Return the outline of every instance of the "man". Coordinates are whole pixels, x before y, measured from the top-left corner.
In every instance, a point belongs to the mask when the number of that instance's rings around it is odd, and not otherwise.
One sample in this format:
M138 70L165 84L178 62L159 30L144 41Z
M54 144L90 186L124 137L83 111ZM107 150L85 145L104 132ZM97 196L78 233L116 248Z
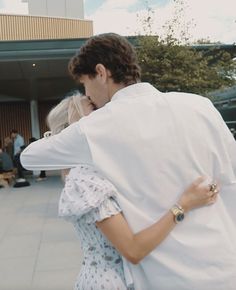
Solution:
M2 141L0 139L0 188L6 186L8 186L8 182L13 178L13 163L11 158L8 153L3 151L2 145ZM5 175L6 174L8 175Z
M3 151L2 145L2 141L0 139L0 173L11 172L13 169L13 163L11 159L11 158L8 153Z
M25 178L25 173L24 175L25 169L22 165L20 158L22 152L25 148L26 147L25 145L24 138L20 135L16 129L13 129L11 132L11 137L13 141L13 146L14 160L13 158L14 165L17 170L17 178L15 184L12 186L17 188L20 187L29 186L30 184Z
M14 129L12 129L10 133L11 138L13 142L13 159L14 165L17 169L17 176L19 180L24 179L24 169L20 161L20 155L22 151L25 147L24 143L24 139L18 132L18 130Z
M12 129L11 133L11 137L13 141L14 149L14 153L13 151L14 157L21 152L21 147L25 145L24 142L24 138L20 135L16 129Z
M60 134L32 143L22 154L22 164L29 169L52 169L71 168L80 163L94 164L120 191L119 202L125 216L134 232L138 232L160 218L173 204L179 195L193 179L204 174L221 183L221 193L217 202L210 208L202 208L187 215L184 222L179 224L163 243L138 265L128 265L132 273L136 290L201 290L234 290L236 283L236 231L234 209L236 198L236 143L221 117L209 100L197 95L182 93L162 93L147 83L140 83L140 71L133 48L124 37L114 34L105 34L90 38L71 61L69 67L72 76L84 85L86 93L93 103L99 109L64 130ZM179 213L173 211L174 220ZM47 164L50 155L50 165Z

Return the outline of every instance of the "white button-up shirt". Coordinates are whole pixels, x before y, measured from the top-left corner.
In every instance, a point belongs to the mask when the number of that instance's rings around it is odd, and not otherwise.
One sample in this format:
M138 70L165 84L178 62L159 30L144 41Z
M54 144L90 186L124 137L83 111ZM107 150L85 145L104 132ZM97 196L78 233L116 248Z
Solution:
M59 134L46 139L42 139L29 145L21 155L21 160L24 167L30 170L71 168L80 163L94 164L119 190L119 202L126 218L133 231L137 232L154 223L168 211L188 185L197 177L205 174L221 184L220 196L215 204L191 211L182 223L173 230L162 244L151 253L138 265L128 265L133 277L136 290L236 290L236 142L219 114L210 101L198 95L172 92L163 94L147 83L138 83L119 90L105 106L65 129Z
M17 134L14 140L14 155L18 154L21 150L21 147L24 146L24 139L21 135Z

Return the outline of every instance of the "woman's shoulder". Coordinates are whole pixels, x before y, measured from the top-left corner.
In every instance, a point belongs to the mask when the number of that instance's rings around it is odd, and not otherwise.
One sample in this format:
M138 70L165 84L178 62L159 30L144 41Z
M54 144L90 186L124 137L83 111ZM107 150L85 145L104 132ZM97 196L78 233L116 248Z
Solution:
M117 191L114 185L97 169L93 166L86 164L81 164L71 170L66 179L66 184L74 183L78 184L84 188L88 189L89 187L90 194L92 194L97 191L99 191L100 196L101 195L108 192L107 191L111 192L112 190L112 195L116 195Z
M90 211L95 208L98 208L103 202L111 197L116 197L117 192L114 186L105 178L93 167L89 165L83 164L71 169L69 174L67 175L65 185L60 198L59 205L59 216L75 215L79 217Z

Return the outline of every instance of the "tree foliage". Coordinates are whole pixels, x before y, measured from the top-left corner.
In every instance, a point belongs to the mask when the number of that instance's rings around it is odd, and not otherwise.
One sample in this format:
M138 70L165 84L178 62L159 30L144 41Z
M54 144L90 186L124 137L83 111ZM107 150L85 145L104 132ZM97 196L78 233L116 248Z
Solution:
M167 28L165 36L153 35L151 31L152 27L152 17L153 13L150 7L147 15L143 23L146 28L146 35L142 36L138 35L137 50L138 56L142 71L142 81L147 81L151 83L157 88L162 91L179 91L196 93L205 95L209 92L223 87L227 87L235 84L236 65L230 54L225 51L219 49L219 44L207 50L194 49L188 42L189 38L188 34L190 29L189 28L190 23L184 24L179 31L179 38L176 37L175 28L181 26L179 18L181 17L183 0L174 0L178 8L173 19L167 22L164 28Z

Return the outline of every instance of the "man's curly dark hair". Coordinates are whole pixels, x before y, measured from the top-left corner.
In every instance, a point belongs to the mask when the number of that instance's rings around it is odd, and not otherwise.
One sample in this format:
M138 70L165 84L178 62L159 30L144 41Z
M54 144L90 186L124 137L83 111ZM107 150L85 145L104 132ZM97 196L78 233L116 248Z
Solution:
M96 76L96 65L101 64L110 71L114 83L122 83L128 85L139 82L141 77L141 71L137 61L137 57L134 48L125 37L112 33L107 33L92 37L86 41L86 42L80 49L76 55L70 60L68 68L71 75L75 80L79 80L82 75L87 75L92 78Z

